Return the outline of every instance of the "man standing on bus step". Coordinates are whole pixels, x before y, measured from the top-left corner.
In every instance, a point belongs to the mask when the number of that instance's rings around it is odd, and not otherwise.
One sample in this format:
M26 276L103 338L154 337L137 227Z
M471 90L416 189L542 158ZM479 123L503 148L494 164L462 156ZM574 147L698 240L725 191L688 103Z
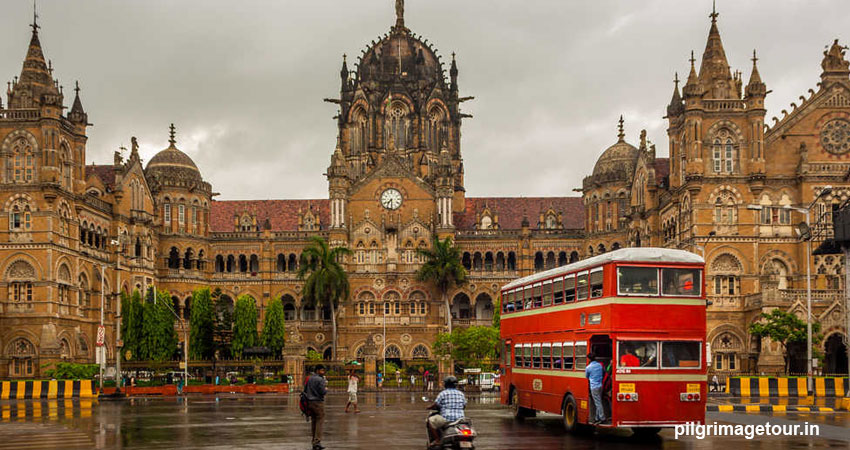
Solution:
M324 377L325 373L325 366L319 365L307 380L304 391L307 398L307 415L311 418L312 446L312 450L321 450L325 448L321 444L324 419L325 414L324 403L325 396L327 392L327 382Z
M593 425L601 423L606 421L602 397L604 369L600 363L596 359L595 355L592 352L587 354L588 363L586 369L586 377L589 381L590 389L592 398L595 408L595 419L590 422Z

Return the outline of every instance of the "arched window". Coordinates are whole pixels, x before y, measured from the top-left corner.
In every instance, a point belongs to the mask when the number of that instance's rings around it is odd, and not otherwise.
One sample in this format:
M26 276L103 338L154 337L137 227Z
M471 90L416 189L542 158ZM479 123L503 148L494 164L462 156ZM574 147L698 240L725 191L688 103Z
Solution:
M282 254L278 254L277 256L276 263L276 268L277 272L285 272L286 270L286 256Z
M35 170L35 155L34 150L28 139L20 136L12 145L11 149L12 151L9 157L10 164L6 167L12 167L12 176L8 177L16 183L29 183L34 180Z
M7 270L5 278L9 282L8 299L11 304L30 304L33 300L33 282L36 281L36 272L33 266L24 260L18 260L11 264Z
M462 258L462 264L465 269L470 270L472 269L472 265L471 256L469 252L464 252Z
M246 256L244 255L239 255L239 272L240 272L244 273L248 271L248 260Z
M192 248L187 248L184 255L183 262L183 268L187 270L191 269L192 267L192 261L194 258L194 254Z
M367 129L368 123L366 114L362 109L358 108L356 112L352 115L353 119L350 128L351 152L354 156L363 153L367 150L367 138L368 134Z
M555 267L555 256L554 252L551 251L547 253L546 258L545 265L546 269L550 269Z
M282 300L284 312L284 321L294 321L296 317L296 311L295 302L291 295L286 294L282 296L281 300Z
M512 271L513 271L517 270L516 261L516 256L515 252L512 251L508 253L507 264L507 270Z
M715 199L715 207L714 220L716 225L731 225L737 223L737 210L734 197L731 193L724 191Z
M28 203L18 200L11 206L9 214L9 225L10 231L26 232L31 230L32 224L32 212Z
M255 273L259 272L259 259L257 255L251 255L250 258L250 271L251 273Z
M544 257L542 252L536 252L535 255L534 262L534 266L535 270L543 270L544 268Z
M90 306L91 294L89 290L89 284L87 278L85 274L81 274L79 278L78 305L81 306Z
M215 259L215 272L220 273L224 272L225 270L225 264L224 259L222 255L217 255Z
M570 257L569 262L572 263L579 261L579 256L577 251L574 251L570 253Z
M489 271L493 271L494 260L493 257L493 253L489 251L485 253L484 262L484 270Z
M740 262L735 256L725 253L714 259L710 266L713 277L713 289L714 295L723 296L732 296L741 294L740 283L740 276L742 272L742 267Z
M11 374L14 377L24 377L34 375L34 359L36 356L35 348L31 342L24 338L17 338L10 346L7 352L11 360L10 364Z
M295 254L290 254L288 258L288 271L293 272L298 270L298 263L297 258Z
M506 262L504 253L500 251L496 254L495 265L495 270L498 271L504 271Z
M231 273L233 273L235 270L236 263L233 255L229 255L227 256L226 265L226 272Z
M407 116L407 108L401 103L394 103L390 108L387 117L387 148L389 148L389 139L393 140L395 149L406 149L408 144L408 136L409 120Z
M557 263L559 267L567 264L567 256L566 252L562 251L558 253L558 261Z
M387 359L400 359L401 357L401 351L398 346L392 344L387 346L385 352L384 357Z
M429 352L426 346L421 344L417 344L413 349L412 354L413 359L425 359L429 358Z
M180 265L180 253L176 247L172 247L169 252L168 267L171 269L179 269Z
M721 129L714 137L712 146L713 166L715 173L733 173L736 169L736 146L731 133L726 129Z
M426 122L426 144L427 148L435 152L439 152L443 141L444 127L444 115L442 110L438 107L433 107L429 113L428 119Z

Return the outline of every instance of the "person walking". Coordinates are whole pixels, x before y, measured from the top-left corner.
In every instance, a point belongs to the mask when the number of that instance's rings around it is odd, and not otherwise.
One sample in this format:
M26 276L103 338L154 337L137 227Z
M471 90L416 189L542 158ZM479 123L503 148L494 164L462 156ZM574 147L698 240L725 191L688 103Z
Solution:
M179 376L177 384L177 394L182 396L183 394L184 381L182 376Z
M345 408L345 412L348 413L350 408L353 404L355 414L356 413L360 413L357 397L359 377L352 368L349 373L348 382L348 390L347 390L349 398Z
M327 392L327 380L324 378L325 370L324 366L319 365L313 374L311 374L306 383L304 391L307 401L307 415L311 419L312 447L313 450L321 450L325 448L321 443L325 413L324 402L325 396Z
M401 385L401 381L402 379L400 370L397 370L396 372L397 388L399 388L400 390Z
M587 356L588 363L586 369L586 377L589 381L591 394L595 408L595 419L590 422L593 425L605 422L606 419L604 411L602 396L604 369L600 363L596 359L595 355L591 352Z
M413 391L415 390L416 378L415 374L411 374L410 377L410 390Z
M382 390L383 380L383 376L382 372L379 371L377 374L376 379L377 388L379 391Z
M711 381L712 387L712 391L717 392L719 392L719 380L717 374L714 374Z

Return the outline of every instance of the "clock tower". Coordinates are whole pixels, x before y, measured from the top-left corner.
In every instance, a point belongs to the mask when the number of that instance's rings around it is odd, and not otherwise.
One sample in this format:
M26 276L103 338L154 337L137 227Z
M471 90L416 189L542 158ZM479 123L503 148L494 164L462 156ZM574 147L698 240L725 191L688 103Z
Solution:
M463 115L458 106L464 99L458 97L458 69L454 54L447 71L437 52L429 42L405 26L403 2L397 2L395 23L388 33L373 41L357 60L357 71L350 71L344 55L340 73L341 85L340 98L325 100L339 105L337 143L328 172L332 237L339 242L347 240L354 251L360 243L368 248L372 241L382 247L381 256L389 264L399 261L400 249L429 240L432 233L453 234L452 212L462 212L464 207L463 166L460 149L460 128Z

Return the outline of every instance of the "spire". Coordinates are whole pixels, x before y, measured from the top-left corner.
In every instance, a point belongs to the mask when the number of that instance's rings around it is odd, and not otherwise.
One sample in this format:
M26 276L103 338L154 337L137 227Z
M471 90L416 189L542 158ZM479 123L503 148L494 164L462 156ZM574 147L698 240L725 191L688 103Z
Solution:
M343 53L343 61L340 73L341 78L344 84L346 82L348 78L349 72L347 65L347 55Z
M450 69L451 85L451 90L456 91L458 86L457 85L458 69L456 61L456 53L452 51L452 61Z
M80 90L79 83L78 80L75 84L75 97L72 108L68 115L69 120L80 123L87 124L87 115L84 110L81 102L80 95Z
M711 89L712 98L734 98L735 88L730 69L717 25L717 17L719 16L714 5L713 6L712 13L708 16L712 19L708 37L699 72L699 80L702 85ZM717 89L717 81L721 81L725 84L722 89Z
M757 64L758 59L756 54L756 50L753 50L753 58L752 56L753 66L752 71L748 85L746 87L745 94L748 99L753 99L760 96L762 99L767 95L766 86L763 82L758 71ZM747 102L752 107L761 107L760 102Z
M624 135L625 137L624 130L624 120L622 114L619 119L618 132L618 142L624 142Z
M170 147L175 147L176 141L176 129L173 123L171 123L169 129L169 141Z
M694 53L692 49L690 60L690 70L687 81L683 89L683 93L685 97L693 97L702 95L702 90L699 84L699 80L695 68L695 62Z
M667 116L670 117L678 115L684 110L683 106L682 99L679 92L679 80L677 71L674 75L674 91L670 102L667 108Z
M37 22L38 17L34 2L34 9L31 38L20 76L12 88L9 101L9 108L31 108L46 104L60 104L59 91L52 78L52 68L47 65L40 42L38 31L40 27ZM46 94L49 98L43 98Z

